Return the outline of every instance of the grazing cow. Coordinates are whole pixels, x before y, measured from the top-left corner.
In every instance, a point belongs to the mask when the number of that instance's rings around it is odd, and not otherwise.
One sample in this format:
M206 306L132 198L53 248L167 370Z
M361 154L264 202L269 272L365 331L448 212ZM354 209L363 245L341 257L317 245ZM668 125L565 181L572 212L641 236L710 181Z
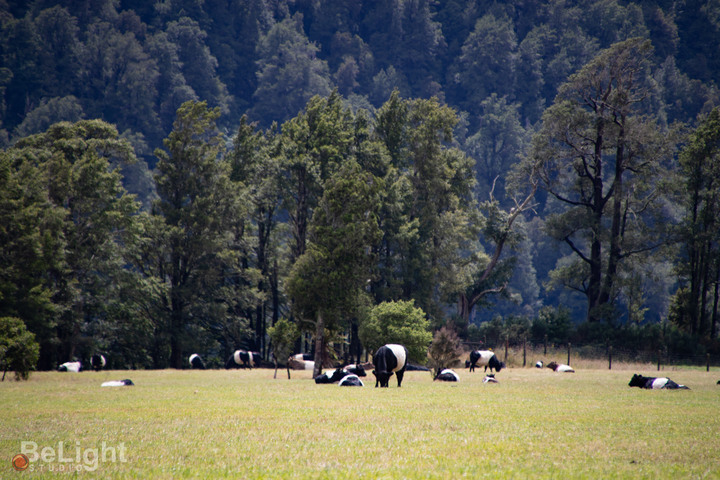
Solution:
M574 373L575 372L573 368L568 365L564 364L559 364L553 361L553 362L548 363L546 366L556 372Z
M205 369L205 366L200 356L199 355L194 353L194 354L190 355L189 359L189 363L192 369Z
M353 374L348 374L341 379L338 386L360 386L360 387L364 386L363 382L357 375Z
M470 372L473 372L476 366L485 366L484 370L486 373L489 366L491 373L494 369L497 373L503 368L505 368L505 363L500 361L492 350L476 350L470 353Z
M543 368L543 363L542 361L538 361L537 363L536 361L535 367L540 369Z
M331 372L332 371L328 371L314 378L316 384L326 384L340 382L345 376L350 375L350 372L342 368L339 368Z
M498 380L496 379L494 374L487 374L483 380L483 383L498 383Z
M456 372L450 369L443 369L438 373L434 379L436 381L457 382L459 381L459 377Z
M80 361L77 361L73 362L67 362L62 364L58 367L58 371L61 372L72 372L77 373L81 371L82 371L82 365Z
M226 369L235 368L249 368L251 369L258 366L260 361L260 354L257 352L251 352L243 350L237 350L232 354L230 355L226 362L225 367Z
M389 380L394 372L397 376L398 387L401 387L402 381L407 364L408 352L404 346L396 344L388 344L379 348L375 353L373 357L373 364L375 368L372 373L376 376L376 387L387 388L389 385Z
M636 387L648 389L690 389L687 386L678 384L666 377L646 377L638 374L634 374L629 384L630 387Z
M123 379L125 380L113 381L107 381L101 384L101 387L115 387L128 386L132 386L135 384L129 379Z
M90 361L92 369L96 371L97 372L104 368L106 365L106 361L105 357L101 354L95 354L91 357Z

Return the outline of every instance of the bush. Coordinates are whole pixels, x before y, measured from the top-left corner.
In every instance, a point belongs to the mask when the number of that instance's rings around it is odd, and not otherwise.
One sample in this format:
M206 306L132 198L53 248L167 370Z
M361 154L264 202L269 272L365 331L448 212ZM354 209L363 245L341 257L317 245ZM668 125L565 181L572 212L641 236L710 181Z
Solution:
M430 358L430 365L434 370L436 376L442 369L456 367L460 362L460 358L464 352L461 343L460 339L454 329L444 326L441 329L435 332L428 354Z
M400 301L396 302L384 302L374 307L365 321L360 326L359 334L362 342L369 351L374 351L386 344L391 343L404 345L407 349L411 360L424 363L427 358L427 348L432 339L432 335L428 330L430 323L422 309L414 307L414 301Z
M27 330L22 320L14 317L0 317L0 367L3 371L2 381L4 381L7 371L11 370L15 371L15 380L27 380L31 370L34 370L39 358L39 346L35 339L35 335Z

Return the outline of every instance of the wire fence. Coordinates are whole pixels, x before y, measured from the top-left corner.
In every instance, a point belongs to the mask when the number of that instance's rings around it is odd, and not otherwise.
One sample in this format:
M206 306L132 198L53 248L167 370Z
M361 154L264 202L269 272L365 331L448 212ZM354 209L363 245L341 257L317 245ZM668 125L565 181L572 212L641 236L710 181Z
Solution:
M536 345L528 343L514 346L501 345L494 349L496 355L510 367L533 367L539 360L545 364L553 361L570 365L577 368L597 369L602 368L619 370L643 368L645 370L670 370L691 367L702 368L708 371L712 369L720 369L720 355L684 355L674 354L666 349L662 350L634 350L609 346L567 344L563 345ZM466 344L469 350L474 350L478 346L471 344Z

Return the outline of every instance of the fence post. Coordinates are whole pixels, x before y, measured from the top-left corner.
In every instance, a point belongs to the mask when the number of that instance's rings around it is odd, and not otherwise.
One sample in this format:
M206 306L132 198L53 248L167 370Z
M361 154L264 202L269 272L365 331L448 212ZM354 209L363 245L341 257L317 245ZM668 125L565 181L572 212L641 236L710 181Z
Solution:
M609 367L608 367L610 371L612 368L612 352L613 348L611 344L608 348Z
M509 336L510 335L506 336L505 349L505 355L504 360L506 364L507 362L508 356L509 340Z
M527 367L526 366L526 339L524 336L523 341L523 368ZM709 358L709 355L708 356ZM709 363L709 360L708 361Z
M706 371L709 372L710 366L710 353L708 353L706 354L707 364Z
M548 336L546 333L544 336L544 355L547 355L547 344Z
M571 344L572 343L568 342L567 347L567 365L570 365L571 348Z
M657 370L660 371L661 362L661 358L662 352L659 348L658 350L658 357Z

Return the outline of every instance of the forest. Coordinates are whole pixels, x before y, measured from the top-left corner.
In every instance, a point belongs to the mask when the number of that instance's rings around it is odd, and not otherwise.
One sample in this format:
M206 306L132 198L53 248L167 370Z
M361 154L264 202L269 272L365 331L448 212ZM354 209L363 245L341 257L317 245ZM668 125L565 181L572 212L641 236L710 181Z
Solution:
M0 0L0 338L25 330L38 342L38 370L103 351L114 368L184 368L189 353L200 353L217 367L238 347L259 352L269 360L283 331L295 340L292 350L356 358L382 335L454 331L466 344L492 347L523 342L606 346L692 356L719 353L720 247L720 97L720 4L707 0L519 0L515 1L427 0L229 0L224 2L108 0ZM381 315L397 317L389 334Z

